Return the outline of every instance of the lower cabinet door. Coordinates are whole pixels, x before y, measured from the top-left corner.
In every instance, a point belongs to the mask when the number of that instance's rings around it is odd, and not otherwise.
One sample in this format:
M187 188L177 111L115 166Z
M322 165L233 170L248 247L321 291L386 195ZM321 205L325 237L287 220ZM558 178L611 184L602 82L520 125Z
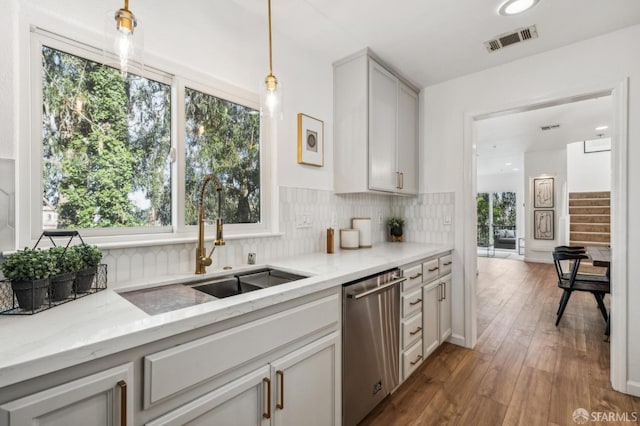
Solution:
M438 280L423 287L423 312L422 316L423 322L423 354L426 359L440 344L439 312L441 295L441 290L440 281Z
M213 425L254 425L265 426L269 425L273 414L272 406L269 396L273 399L272 392L274 386L270 376L270 369L266 365L243 376L147 424L147 426L190 425L208 426Z
M451 313L452 315L451 288L452 280L451 275L447 275L440 280L442 287L442 297L440 303L439 319L440 325L439 324L440 336L440 343L444 342L452 333L452 320Z
M296 426L302 425L311 426L315 425L322 426L341 425L341 395L340 336L338 332L334 332L329 335L311 343L271 363L272 379L275 383L275 393L273 397L275 401L274 424Z
M133 364L129 363L51 388L5 404L0 407L0 426L30 426L34 425L47 426L68 426L72 425L99 426L133 425Z

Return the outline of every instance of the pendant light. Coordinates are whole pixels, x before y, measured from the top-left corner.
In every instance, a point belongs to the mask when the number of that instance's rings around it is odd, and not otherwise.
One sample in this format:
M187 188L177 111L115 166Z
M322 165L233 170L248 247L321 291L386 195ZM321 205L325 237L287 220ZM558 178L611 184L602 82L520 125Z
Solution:
M134 31L137 25L137 21L133 13L128 8L129 0L124 0L124 7L115 12L116 29L118 33L114 41L114 49L119 58L121 74L126 77L128 71L129 59L135 54L134 35Z
M263 115L272 118L277 118L282 119L282 88L275 75L273 75L272 58L272 40L271 17L271 0L268 0L268 24L269 46L269 73L266 77L261 90L261 111Z

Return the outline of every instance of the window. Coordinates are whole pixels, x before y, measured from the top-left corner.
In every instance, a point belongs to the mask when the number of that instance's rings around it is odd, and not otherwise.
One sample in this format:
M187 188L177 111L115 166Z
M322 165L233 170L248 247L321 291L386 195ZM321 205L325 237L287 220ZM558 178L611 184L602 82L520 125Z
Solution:
M34 166L20 172L23 179L31 182L32 193L19 197L21 210L31 212L25 231L34 242L44 229L81 229L84 236L99 237L95 243L130 242L129 234L157 234L148 240L165 240L170 232L175 239L194 238L200 186L206 174L215 174L222 184L222 215L225 225L225 237L267 234L277 226L273 206L278 206L270 188L272 173L268 144L261 143L262 133L258 95L220 82L212 86L190 78L192 72L178 65L181 74L169 74L145 64L144 76L131 73L123 79L118 70L106 65L111 60L102 50L35 28L32 32L30 58L32 77L31 128L32 144L20 148L21 158L29 158ZM218 200L211 185L205 198L206 218L212 220L218 217Z
M260 118L258 110L216 97L187 87L185 91L185 222L188 226L197 224L200 185L205 175L211 173L217 177L223 187L222 217L227 224L260 223ZM205 218L217 218L217 197L205 195Z
M57 217L57 221L43 223L43 228L167 227L171 225L171 170L169 156L171 145L171 85L131 74L124 80L118 70L43 44L42 49L42 148L43 218Z

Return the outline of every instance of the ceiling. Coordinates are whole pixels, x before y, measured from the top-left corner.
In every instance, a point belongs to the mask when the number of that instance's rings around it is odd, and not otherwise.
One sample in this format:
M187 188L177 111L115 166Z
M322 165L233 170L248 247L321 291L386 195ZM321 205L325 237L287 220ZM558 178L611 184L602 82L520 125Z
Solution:
M393 2L377 0L360 1L354 0L272 0L272 8L274 32L292 39L307 49L311 49L334 61L365 47L369 47L389 64L398 69L419 87L423 87L526 57L629 26L640 23L640 0L542 0L532 9L519 15L509 17L499 16L496 11L503 0L397 0ZM496 36L534 23L540 37L489 54L482 43ZM235 4L251 13L266 17L266 0L232 0ZM198 0L204 9L210 0ZM191 5L190 10L199 10L199 5Z
M523 170L525 152L554 150L564 148L566 144L579 141L610 137L611 133L613 107L611 95L522 112L483 119L474 123L477 154L477 172L479 176L500 173L510 173ZM559 128L542 131L541 126L560 124ZM595 130L601 126L608 126L607 130Z

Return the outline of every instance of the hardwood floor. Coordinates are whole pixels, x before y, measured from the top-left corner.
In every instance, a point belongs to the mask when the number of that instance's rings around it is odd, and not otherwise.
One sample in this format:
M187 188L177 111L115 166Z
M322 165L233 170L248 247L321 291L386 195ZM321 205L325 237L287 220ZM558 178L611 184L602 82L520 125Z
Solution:
M609 344L602 339L605 325L592 294L578 292L572 295L561 322L557 328L554 324L561 292L556 285L557 280L553 265L480 257L478 281L478 342L475 349L471 350L445 343L393 394L384 401L363 421L362 425L573 425L572 415L575 409L584 408L590 412L640 413L640 399L613 391L609 381ZM623 423L605 422L608 425Z

